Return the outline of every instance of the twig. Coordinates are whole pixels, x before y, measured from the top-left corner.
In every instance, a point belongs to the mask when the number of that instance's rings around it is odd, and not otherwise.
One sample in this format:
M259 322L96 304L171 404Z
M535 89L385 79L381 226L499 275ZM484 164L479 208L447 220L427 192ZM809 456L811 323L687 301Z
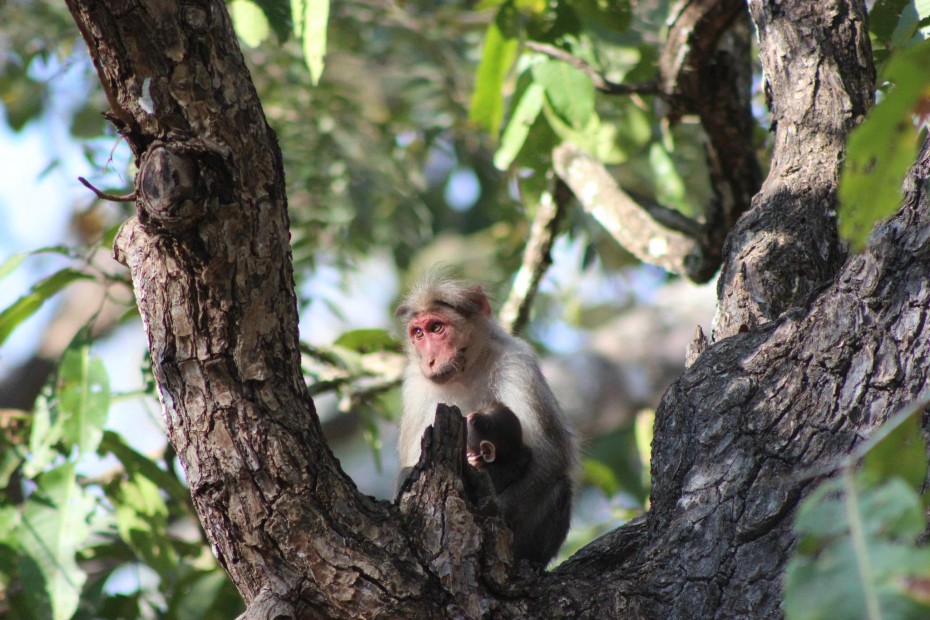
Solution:
M547 44L531 41L525 43L527 48L558 60L564 61L589 76L597 90L608 94L623 95L631 95L635 94L646 95L661 95L657 82L653 81L637 84L621 84L607 80L601 73L585 61L557 47Z
M100 199L118 202L133 202L136 198L136 193L134 190L132 193L124 195L115 195L104 192L98 189L83 177L78 177L78 180L86 187L95 193Z
M551 248L566 213L571 192L561 179L555 179L553 191L545 193L540 201L536 215L531 226L530 237L525 247L522 264L517 274L509 296L500 313L501 325L510 333L520 333L527 323L531 306L540 281L551 263Z

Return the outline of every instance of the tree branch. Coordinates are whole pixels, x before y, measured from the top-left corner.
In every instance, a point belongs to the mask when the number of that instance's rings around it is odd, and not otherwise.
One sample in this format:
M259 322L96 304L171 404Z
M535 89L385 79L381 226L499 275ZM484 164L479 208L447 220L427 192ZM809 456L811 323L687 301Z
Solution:
M837 185L849 131L864 118L873 98L874 72L864 4L859 0L832 0L815 4L803 2L782 3L778 10L770 11L764 0L752 0L749 6L757 25L763 70L772 99L772 115L775 131L771 170L751 209L730 233L720 287L725 293L718 308L712 340L718 340L772 320L792 308L810 302L812 294L833 280L847 253L836 231ZM784 54L779 46L785 41L797 41L798 53Z
M578 199L583 208L603 226L621 246L645 262L659 266L672 273L686 276L698 281L706 281L713 273L715 263L708 264L701 241L679 230L674 230L659 221L621 189L603 165L591 156L572 144L565 143L553 151L553 167ZM700 225L681 215L675 219L679 228L695 231L701 229Z
M750 43L752 32L744 0L680 0L674 7L668 36L661 52L659 62L660 85L669 106L669 118L674 122L685 114L697 114L708 139L706 146L707 161L715 197L704 206L705 232L702 243L709 278L722 261L724 241L740 215L749 209L752 197L758 191L762 178L753 137L755 124L751 109L751 86Z
M593 84L598 91L608 94L617 95L662 95L656 82L650 82L639 84L623 84L609 81L600 72L583 60L556 46L535 41L526 41L525 46L529 49L567 63L586 74L591 79Z
M560 179L554 182L553 191L544 193L540 201L531 227L530 236L525 247L522 264L516 275L510 294L500 312L500 324L510 333L519 334L526 325L538 286L545 273L552 263L551 248L567 213L570 191Z

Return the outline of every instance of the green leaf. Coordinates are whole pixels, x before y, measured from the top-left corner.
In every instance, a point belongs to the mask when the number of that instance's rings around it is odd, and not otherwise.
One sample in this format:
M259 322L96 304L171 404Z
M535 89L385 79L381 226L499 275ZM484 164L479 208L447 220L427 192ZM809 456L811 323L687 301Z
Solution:
M615 474L611 468L603 462L589 458L582 461L585 482L598 488L608 497L615 495L620 489L620 485Z
M914 38L919 26L920 18L913 3L909 3L904 9L892 34L891 41L892 46L897 47L904 47L915 42Z
M190 500L190 492L178 479L162 469L153 461L130 447L120 435L108 430L103 432L103 436L100 446L100 451L103 455L108 452L113 454L119 460L130 475L137 475L147 478L168 494L171 499L179 504L187 504Z
M96 105L92 104L89 101L74 113L71 120L71 132L74 137L89 140L104 135L106 126L106 120Z
M13 506L7 505L0 505L0 544L14 546L18 546L18 532L21 522L20 514Z
M40 254L50 253L57 254L70 258L76 258L74 250L68 246L60 245L55 245L51 246L47 246L33 250L16 253L10 256L0 264L0 280L6 277L18 268L28 257Z
M0 263L0 279L4 278L17 269L31 253L29 252L19 252L10 256L2 263Z
M60 440L62 432L62 425L59 418L53 418L52 411L45 396L41 396L37 399L33 410L32 423L30 429L29 456L24 465L24 474L28 477L35 477L59 455L58 451L53 448Z
M685 185L675 166L671 157L661 143L656 142L651 145L649 152L649 161L655 177L656 196L660 203L688 213L689 209Z
M564 141L571 142L583 149L602 162L610 164L623 163L627 158L626 153L621 149L618 143L620 137L617 126L612 123L602 123L598 114L592 114L587 125L579 130L565 123L558 114L553 111L550 105L545 105L544 110L545 117L553 131Z
M58 398L58 406L62 427L62 439L68 447L77 446L80 454L86 454L95 450L100 443L109 408L111 395L108 374L105 366L99 357L91 355L89 344L85 343L67 350L59 367L55 391Z
M615 33L623 32L628 29L632 18L632 13L629 3L625 0L575 0L571 5L586 28L593 31L605 29Z
M877 0L869 14L869 28L872 35L882 42L889 42L896 27L906 7L913 4L913 0Z
M928 97L927 87L930 83L930 41L899 51L889 60L883 77L895 85L875 107L865 121L851 133L839 189L841 207L839 213L839 231L857 251L864 247L869 233L876 222L894 213L902 202L901 183L916 154L919 132L912 119L920 101Z
M46 86L22 74L17 80L5 80L2 101L4 108L6 122L14 132L19 132L29 122L39 117L45 109L45 101L48 91Z
M33 563L21 572L25 590L44 594L50 606L52 620L65 620L72 617L77 609L81 592L87 576L76 564L75 554L91 534L88 522L96 502L78 483L73 463L66 463L37 477L38 488L23 507L20 546Z
M365 353L374 351L395 350L399 350L399 344L395 338L386 330L382 329L358 329L341 334L334 344L335 345L361 353Z
M69 268L65 268L47 277L33 285L28 293L24 295L0 313L0 345L2 345L17 326L32 315L52 296L70 284L78 280L93 279L91 275Z
M179 560L167 533L168 509L157 485L146 477L139 475L133 475L127 480L120 481L118 493L111 496L115 503L117 527L120 536L146 564L150 566L164 579L170 580Z
M586 127L594 114L595 104L595 89L591 79L579 70L562 61L549 59L532 65L533 78L545 88L547 99L552 109L562 120L573 128L579 130Z
M231 587L226 573L220 568L210 571L197 571L186 577L181 581L170 603L170 607L174 612L173 617L179 620L201 620L211 618L231 618L241 612L241 599Z
M270 26L266 14L256 3L249 0L232 0L228 7L237 34L246 45L255 48L268 38L270 31Z
M930 579L930 550L916 546L917 539L926 529L926 519L918 492L924 476L914 474L912 461L917 458L922 475L926 473L926 455L919 427L919 415L928 403L921 399L896 415L856 452L845 466L841 477L823 483L802 503L795 520L795 529L799 536L798 550L786 568L784 609L787 619L927 618L930 611L927 599L916 585ZM864 466L856 471L859 456L863 456Z
M503 133L500 146L494 156L494 166L501 170L508 169L524 145L531 128L539 115L543 107L545 91L542 85L534 82L527 87L515 108L513 113Z
M290 35L293 29L292 13L290 0L254 0L264 13L267 20L271 27L274 31L280 43L286 42Z
M516 58L518 50L518 14L511 1L501 6L494 20L489 26L485 36L484 45L481 59L477 72L475 90L471 102L469 114L470 119L493 136L497 136L503 118L504 108L503 88L505 79Z
M637 413L634 423L634 439L636 447L643 470L643 475L648 486L650 472L651 454L655 417L655 410L647 409Z
M292 7L298 4L302 10L295 22L295 30L299 31L302 37L302 45L304 60L310 72L312 84L317 85L322 75L327 45L327 30L329 18L330 6L329 0L306 0L298 3L292 3Z
M797 554L787 565L785 583L785 612L788 619L840 618L849 619L885 617L922 619L930 609L921 605L904 587L909 579L930 576L930 549L917 548L914 542L926 524L917 494L901 480L896 478L878 486L865 484L849 472L842 481L830 481L804 502L798 514L795 527L801 539Z
M927 469L926 443L920 429L920 421L922 412L928 403L926 399L922 399L896 414L862 447L865 452L863 460L862 475L867 482L878 482L896 476L907 482L916 493L920 491L926 477Z

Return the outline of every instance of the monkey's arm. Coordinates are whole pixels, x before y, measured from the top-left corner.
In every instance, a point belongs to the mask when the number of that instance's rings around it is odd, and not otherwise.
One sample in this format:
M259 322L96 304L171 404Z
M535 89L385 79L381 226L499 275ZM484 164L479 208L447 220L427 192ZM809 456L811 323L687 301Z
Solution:
M497 496L497 500L502 515L510 524L514 533L513 548L515 558L528 560L537 564L546 565L555 556L566 537L570 524L573 489L572 480L567 476L562 476L553 482L532 477L513 485Z

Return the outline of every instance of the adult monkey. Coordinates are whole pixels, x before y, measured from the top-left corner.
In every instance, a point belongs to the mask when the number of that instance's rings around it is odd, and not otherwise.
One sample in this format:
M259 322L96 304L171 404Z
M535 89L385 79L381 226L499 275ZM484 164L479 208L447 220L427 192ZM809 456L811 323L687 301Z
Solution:
M493 318L487 297L480 286L467 284L432 272L415 285L395 312L406 329L408 361L403 387L403 413L398 446L402 483L419 459L421 436L432 422L438 404L453 405L466 412L482 410L500 402L515 414L520 423L524 443L534 455L522 477L509 486L506 492L510 508L505 516L514 531L514 557L545 565L554 556L568 531L573 490L573 473L577 465L577 447L575 437L540 369L536 354L526 342L505 332Z

